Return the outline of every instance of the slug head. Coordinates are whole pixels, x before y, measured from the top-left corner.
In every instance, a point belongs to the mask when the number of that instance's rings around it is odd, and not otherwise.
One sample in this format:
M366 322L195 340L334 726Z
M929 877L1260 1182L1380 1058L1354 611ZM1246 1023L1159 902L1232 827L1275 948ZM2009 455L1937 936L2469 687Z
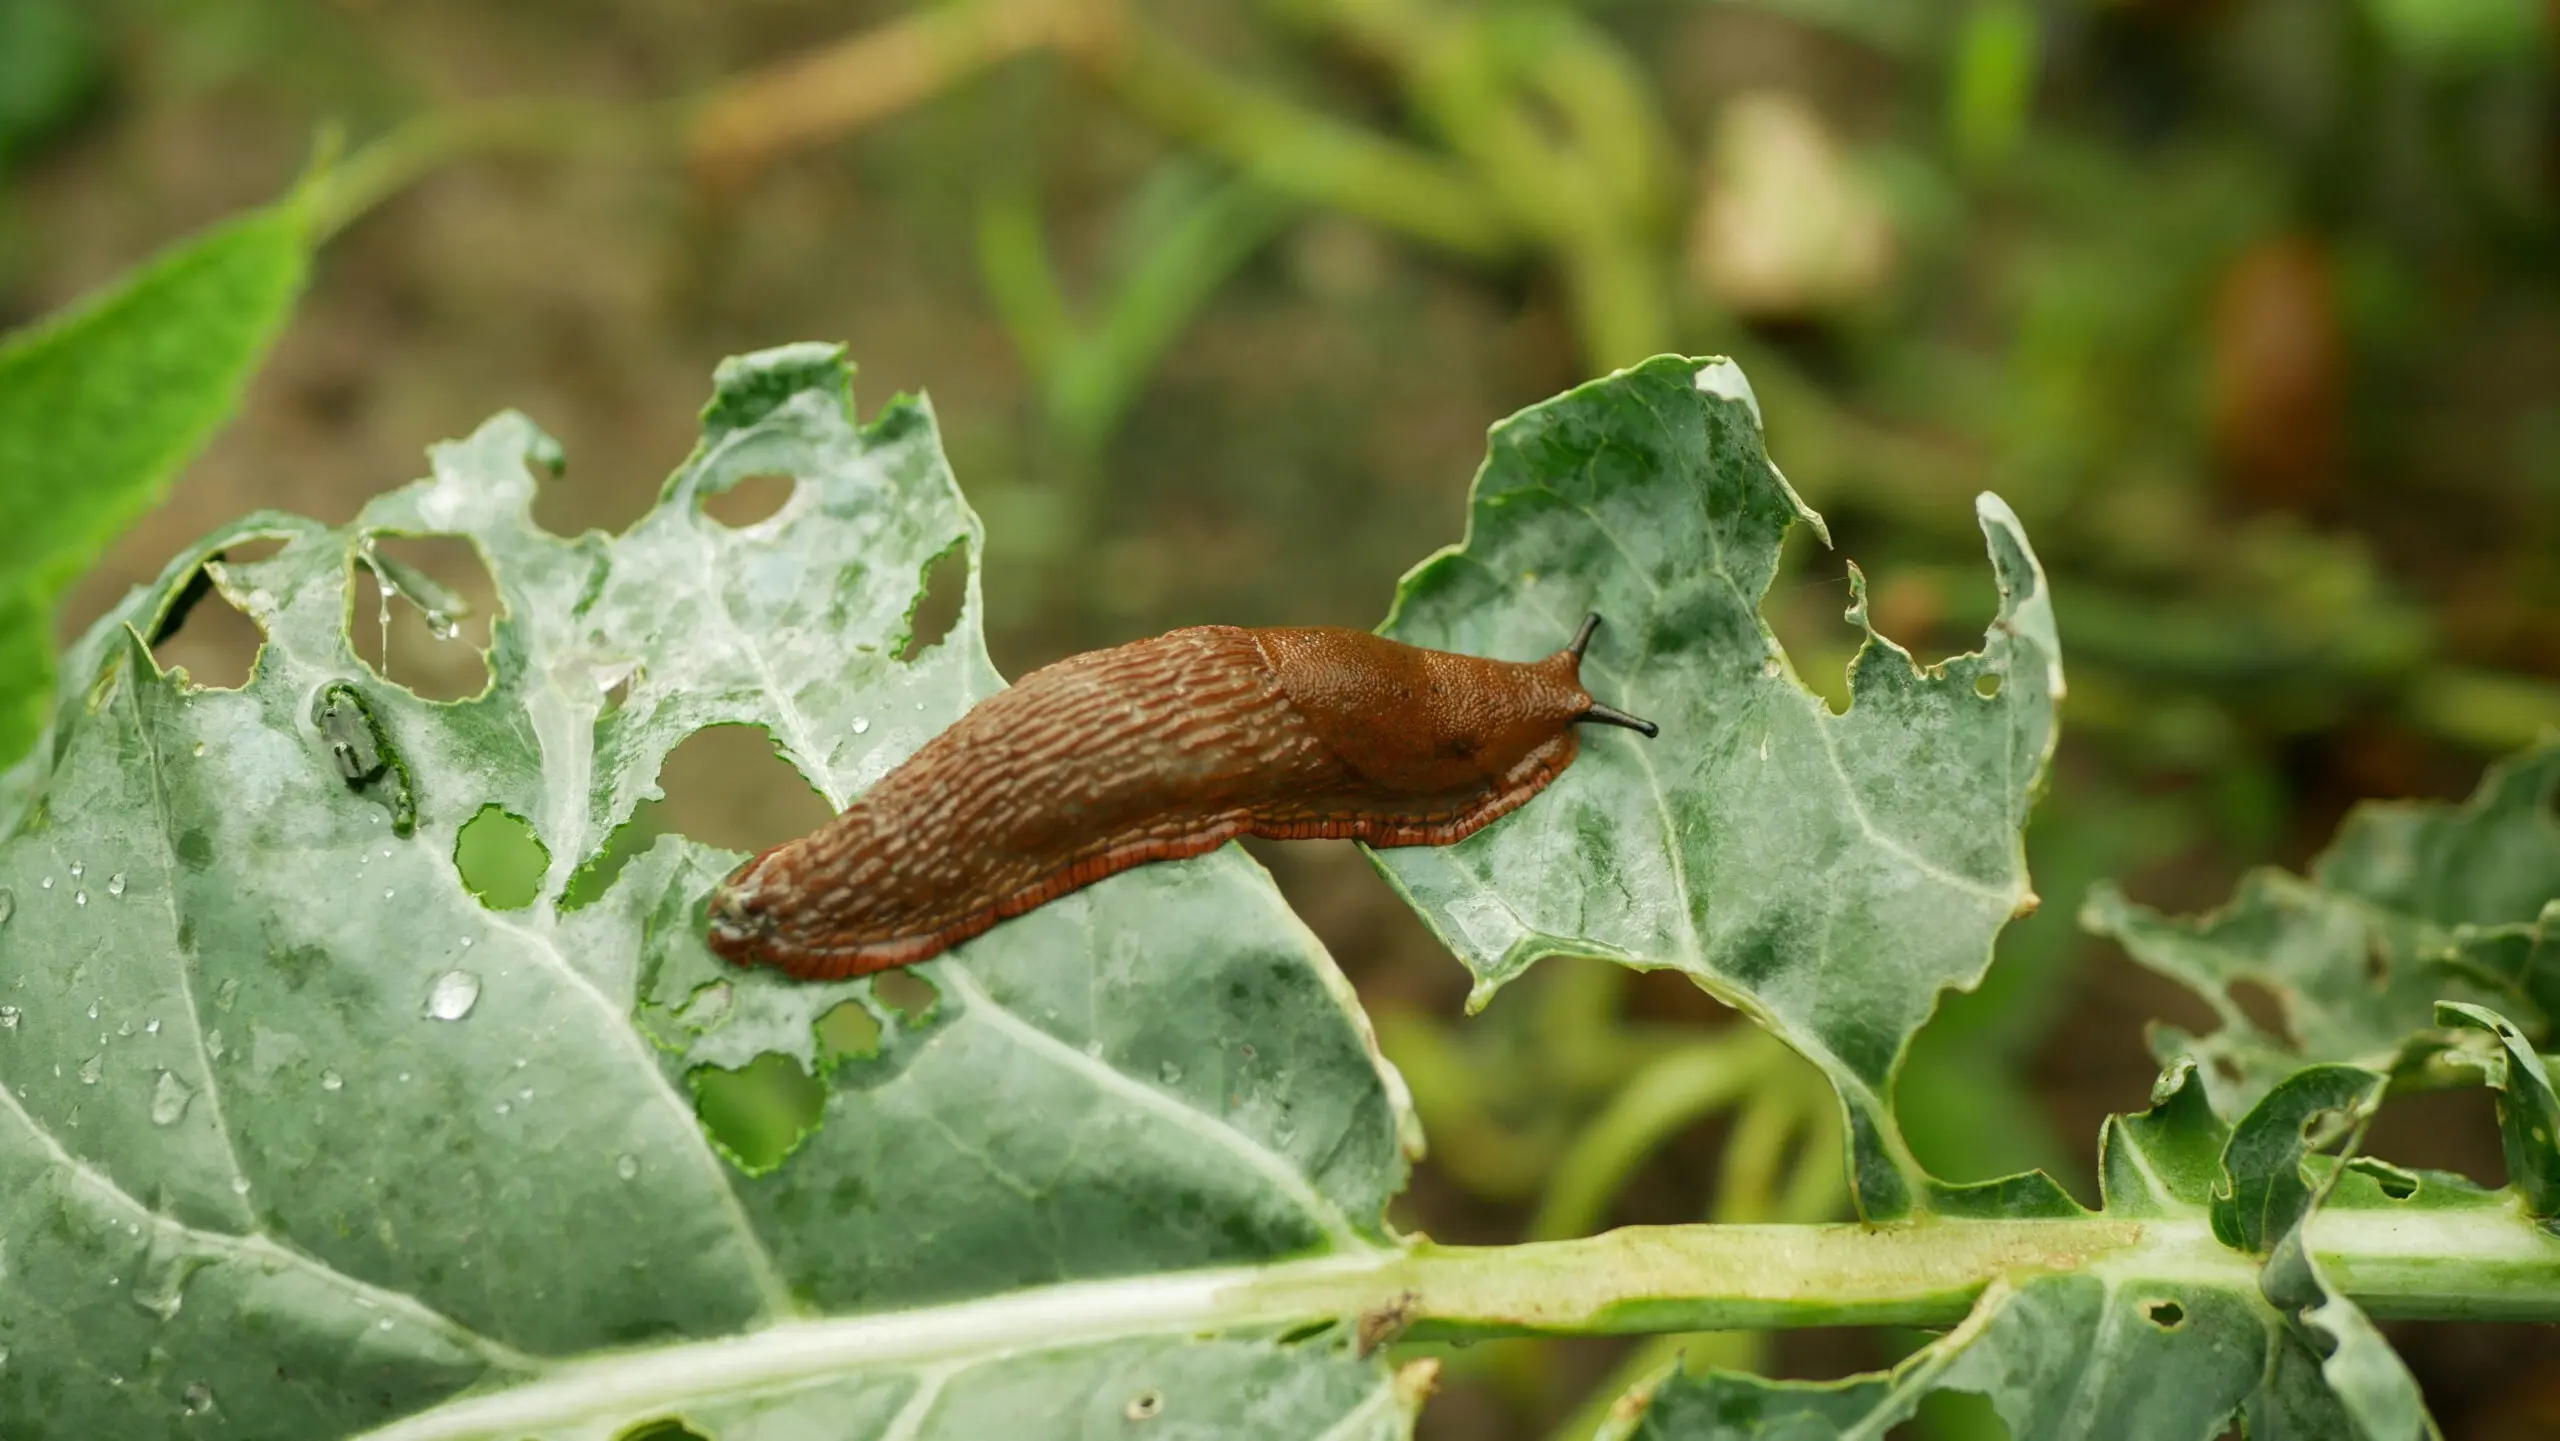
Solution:
M779 927L772 906L772 871L782 846L767 850L741 866L712 891L708 904L709 919L708 946L715 954L735 964L749 964L769 957Z
M1583 721L1621 725L1653 735L1655 727L1593 700L1578 680L1581 654L1597 621L1595 616L1571 645L1540 662L1518 663L1413 647L1365 632L1340 628L1290 628L1254 632L1288 698L1348 768L1385 791L1413 795L1441 794L1501 779L1534 753L1551 747L1562 752L1559 769L1575 748L1572 726Z

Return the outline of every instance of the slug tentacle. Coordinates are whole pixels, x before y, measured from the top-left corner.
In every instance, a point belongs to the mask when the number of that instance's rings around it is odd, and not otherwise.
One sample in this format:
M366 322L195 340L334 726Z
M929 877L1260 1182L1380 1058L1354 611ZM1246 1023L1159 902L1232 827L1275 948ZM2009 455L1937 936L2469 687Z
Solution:
M1055 898L1135 865L1199 855L1239 836L1357 839L1378 846L1455 843L1534 797L1575 759L1578 721L1656 733L1656 727L1594 700L1579 683L1579 663L1600 618L1591 615L1568 647L1541 662L1513 663L1423 649L1346 628L1192 628L1062 661L985 700L906 760L826 827L753 858L713 893L709 944L731 961L771 963L800 978L841 978L917 962Z

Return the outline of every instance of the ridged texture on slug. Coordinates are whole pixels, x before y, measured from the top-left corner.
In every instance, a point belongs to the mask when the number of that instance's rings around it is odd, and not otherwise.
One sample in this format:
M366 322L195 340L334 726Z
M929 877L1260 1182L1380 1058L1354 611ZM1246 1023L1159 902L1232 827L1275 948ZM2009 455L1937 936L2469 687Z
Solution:
M1058 662L978 704L825 827L758 857L714 893L711 945L730 960L770 963L805 979L857 975L923 960L1008 918L1136 864L1199 855L1245 833L1278 838L1349 837L1384 846L1453 843L1528 800L1565 768L1577 752L1573 720L1591 706L1570 651L1527 665L1425 650L1349 629L1249 630L1219 626L1188 629Z

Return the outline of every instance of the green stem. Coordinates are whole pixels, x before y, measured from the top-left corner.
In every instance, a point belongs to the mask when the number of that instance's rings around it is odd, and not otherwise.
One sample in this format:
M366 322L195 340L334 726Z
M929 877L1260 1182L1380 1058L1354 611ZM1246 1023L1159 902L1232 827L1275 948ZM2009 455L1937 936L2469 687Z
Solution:
M1121 1337L1277 1328L1386 1312L1411 1318L1418 1338L1520 1334L1580 1335L1870 1324L1952 1327L1962 1321L1986 1285L2015 1273L2084 1271L2177 1276L2243 1290L2258 1285L2258 1262L2217 1242L2202 1219L2128 1220L2096 1218L2034 1221L1931 1221L1893 1225L1707 1225L1627 1229L1575 1241L1474 1248L1420 1243L1263 1266L1068 1284L892 1313L781 1324L751 1333L564 1362L511 1389L479 1392L369 1433L369 1441L476 1441L573 1429L602 1418L671 1414L705 1396L772 1393L870 1368L919 1368ZM2560 1321L2560 1241L2512 1214L2411 1212L2380 1217L2325 1212L2311 1224L2312 1251L2331 1279L2369 1313L2381 1318Z
M561 154L620 148L674 150L676 132L673 110L615 107L582 101L510 100L465 105L431 112L404 123L352 155L328 175L313 209L313 239L322 241L406 187L458 159L486 153Z
M1517 251L1521 240L1496 202L1463 171L1430 156L1233 80L1180 49L1131 16L1120 35L1087 51L1086 60L1101 83L1140 117L1183 141L1229 160L1261 183L1306 202L1338 209L1477 260L1503 260Z
M1586 1234L1597 1224L1629 1174L1669 1136L1716 1111L1751 1088L1788 1054L1779 1043L1755 1027L1735 1027L1713 1038L1658 1058L1635 1075L1578 1137L1554 1168L1552 1182L1529 1232L1534 1240L1558 1240Z

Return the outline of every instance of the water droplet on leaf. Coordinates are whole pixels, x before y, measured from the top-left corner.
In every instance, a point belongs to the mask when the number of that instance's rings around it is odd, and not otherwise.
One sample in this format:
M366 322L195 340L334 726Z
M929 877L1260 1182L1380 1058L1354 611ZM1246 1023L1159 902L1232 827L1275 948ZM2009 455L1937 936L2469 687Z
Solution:
M106 890L109 897L120 897L124 894L126 887L126 880L123 873L117 872L110 876Z
M75 905L85 907L88 902L88 893L84 889L75 892L74 899Z
M461 970L450 970L438 977L433 984L426 1005L426 1014L435 1019L446 1021L460 1020L470 1014L480 996L481 982L475 974Z
M79 1078L84 1085L97 1085L103 1075L103 1054L94 1054L79 1067Z
M19 1008L13 1005L0 1005L0 1030L13 1031L17 1029L22 1018L22 1013Z
M856 717L851 723L851 731L857 735L866 733L870 727L871 723L867 717Z
M192 1100L193 1090L167 1069L158 1073L151 1100L150 1115L155 1126L172 1126L183 1117Z
M1180 1066L1173 1061L1167 1060L1159 1068L1160 1081L1168 1085L1178 1083L1182 1078L1183 1072Z
M41 879L40 885L42 889L49 890L53 889L55 884L55 878L49 875Z
M76 881L84 875L85 867L83 862L73 861L68 868L70 877Z
M188 1415L201 1415L210 1410L214 1403L214 1395L210 1387L202 1381L189 1383L182 1394L182 1405Z
M623 1180L628 1181L637 1178L640 1168L637 1158L629 1154L623 1154L616 1160L616 1172Z
M344 1085L344 1080L341 1074L333 1069L324 1069L321 1078L322 1088L327 1091L334 1092L341 1090Z

